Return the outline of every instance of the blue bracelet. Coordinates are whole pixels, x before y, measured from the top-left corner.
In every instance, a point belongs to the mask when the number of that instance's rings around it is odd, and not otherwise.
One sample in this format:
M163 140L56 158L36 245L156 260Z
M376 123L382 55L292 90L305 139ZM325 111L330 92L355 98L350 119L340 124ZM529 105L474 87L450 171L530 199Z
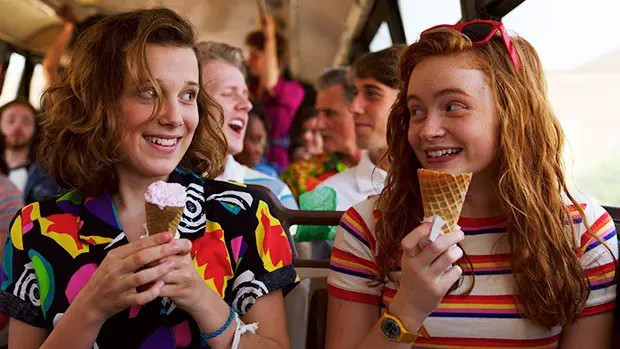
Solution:
M235 316L235 312L233 308L231 306L230 308L230 314L227 321L222 327L215 331L214 332L205 334L203 333L200 334L201 340L203 347L207 344L206 341L214 338L218 336L228 329L232 323L233 320Z

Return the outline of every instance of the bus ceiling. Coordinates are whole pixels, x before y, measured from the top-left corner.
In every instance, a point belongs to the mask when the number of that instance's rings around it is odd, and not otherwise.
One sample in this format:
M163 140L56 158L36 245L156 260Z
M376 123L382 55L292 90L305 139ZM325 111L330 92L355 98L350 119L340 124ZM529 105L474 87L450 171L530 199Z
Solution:
M69 9L71 14L79 20L101 13L111 13L159 4L177 11L191 20L199 31L201 39L226 42L244 48L244 40L247 33L259 27L261 8L275 17L282 32L288 37L290 45L290 70L296 78L311 83L326 67L345 65L369 50L372 41L384 22L387 26L391 43L407 42L399 6L403 0L250 0L186 0L181 2L173 0L67 0L0 0L0 12L9 14L0 21L0 39L19 49L26 51L35 56L42 56L50 44L63 28L60 16ZM481 18L501 18L525 0L449 0L460 3L462 19Z

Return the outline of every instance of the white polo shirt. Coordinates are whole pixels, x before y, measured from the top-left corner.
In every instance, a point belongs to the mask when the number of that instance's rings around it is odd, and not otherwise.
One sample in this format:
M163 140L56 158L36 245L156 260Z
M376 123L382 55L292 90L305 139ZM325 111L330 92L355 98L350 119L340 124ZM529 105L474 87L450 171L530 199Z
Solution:
M329 186L335 190L337 194L337 211L345 211L354 205L367 199L368 197L380 194L384 187L387 176L387 172L384 170L375 166L369 158L368 152L364 152L364 155L358 165L353 167L348 170L335 175L322 182L317 187Z

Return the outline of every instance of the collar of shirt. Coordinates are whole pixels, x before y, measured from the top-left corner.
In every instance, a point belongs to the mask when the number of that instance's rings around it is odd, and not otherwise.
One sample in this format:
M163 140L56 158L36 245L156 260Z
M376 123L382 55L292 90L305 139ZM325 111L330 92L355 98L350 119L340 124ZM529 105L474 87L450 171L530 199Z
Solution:
M59 198L56 202L57 205L64 213L79 219L77 223L77 238L91 245L97 245L106 244L106 249L125 242L126 238L119 221L116 212L111 196L107 193L97 197L85 197L76 191L72 191ZM173 183L179 183L185 186L189 189L193 182L201 182L201 178L192 173L186 172L180 169L176 169L170 176L168 182ZM71 225L70 220L61 219L58 223ZM45 217L53 222L61 217ZM68 231L72 230L67 226Z
M243 165L236 161L232 155L228 155L226 163L224 170L222 174L216 178L216 180L225 181L233 181L239 183L244 183L245 175L247 167Z
M387 172L373 164L367 152L365 152L362 157L359 164L353 168L356 182L360 193L364 193L369 192L378 188L382 188L387 177Z

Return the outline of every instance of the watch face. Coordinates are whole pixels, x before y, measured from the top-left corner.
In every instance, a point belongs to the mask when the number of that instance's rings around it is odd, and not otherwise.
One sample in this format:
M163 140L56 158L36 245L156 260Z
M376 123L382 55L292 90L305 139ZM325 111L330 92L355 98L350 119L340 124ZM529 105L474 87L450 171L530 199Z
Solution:
M381 329L385 336L392 340L396 339L400 336L401 332L400 328L396 321L392 319L388 318L384 318L381 324Z

